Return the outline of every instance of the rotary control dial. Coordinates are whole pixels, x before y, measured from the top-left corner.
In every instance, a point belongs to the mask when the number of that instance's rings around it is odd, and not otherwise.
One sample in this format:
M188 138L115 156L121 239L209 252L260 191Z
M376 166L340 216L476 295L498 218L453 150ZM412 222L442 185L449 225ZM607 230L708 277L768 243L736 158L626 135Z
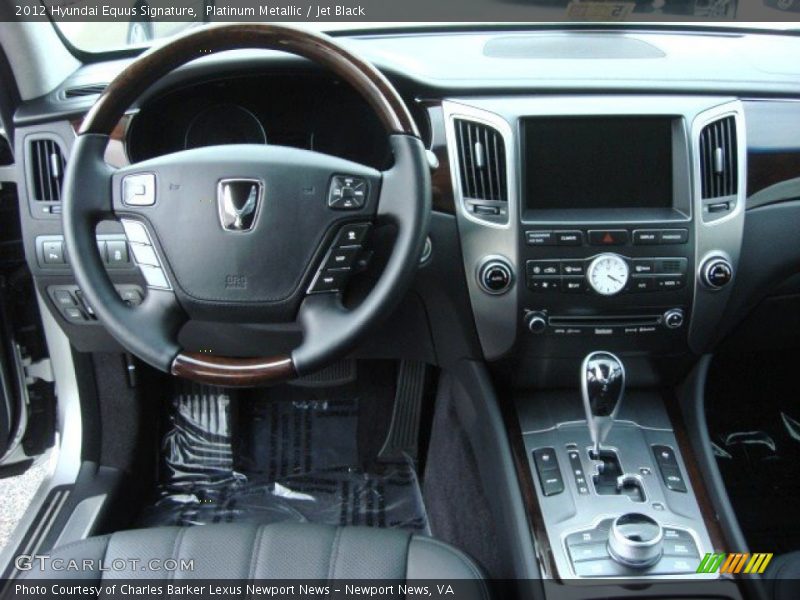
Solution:
M628 263L620 255L609 253L599 255L593 259L588 268L587 273L587 280L592 289L599 294L606 296L612 296L622 291L627 285L630 273Z

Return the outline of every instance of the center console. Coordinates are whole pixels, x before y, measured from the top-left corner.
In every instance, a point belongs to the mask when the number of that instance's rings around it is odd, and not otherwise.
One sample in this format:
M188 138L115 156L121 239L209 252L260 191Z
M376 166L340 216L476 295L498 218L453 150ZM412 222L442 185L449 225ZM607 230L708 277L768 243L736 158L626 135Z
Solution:
M746 161L745 129L741 104L733 98L633 96L456 99L442 102L464 264L477 331L485 359L534 376L513 378L515 405L524 451L518 459L530 473L541 528L533 527L544 573L553 579L579 582L585 579L717 579L719 574L695 573L701 557L715 549L668 412L662 392L640 388L625 391L626 365L633 382L652 381L636 371L663 358L701 353L712 344L736 274L743 232ZM559 379L537 380L535 373L552 373L560 360Z
M444 101L443 107L464 262L477 329L486 359L499 359L517 347L530 356L582 356L597 342L609 349L659 355L702 351L710 343L734 279L743 229L746 159L745 130L740 102L729 98L687 97L574 97L490 98Z

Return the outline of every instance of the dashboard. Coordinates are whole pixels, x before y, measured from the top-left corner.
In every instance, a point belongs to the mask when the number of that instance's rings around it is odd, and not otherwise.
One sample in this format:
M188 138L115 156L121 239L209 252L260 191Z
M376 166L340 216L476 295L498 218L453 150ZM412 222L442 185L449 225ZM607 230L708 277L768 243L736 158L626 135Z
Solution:
M800 130L800 66L782 57L797 56L799 38L758 33L654 31L461 32L355 36L340 41L373 61L400 90L438 167L432 173L434 211L428 248L405 306L365 353L406 353L444 364L466 357L482 358L526 376L517 383L530 385L542 360L573 360L598 347L647 360L693 357L714 347L773 292L785 298L800 292L787 282L797 273L798 249L771 252L769 239L790 239L799 222L800 138L790 132ZM202 59L173 73L134 105L108 144L107 161L116 166L203 145L234 143L269 144L315 150L384 169L392 160L382 128L358 96L336 79L297 59L270 52L239 52ZM49 96L25 103L17 112L20 193L27 256L41 293L79 350L113 348L72 280L61 241L59 200L36 181L52 154L67 162L77 126L96 95L76 96L73 90L102 87L128 63L120 60L84 66ZM297 332L271 332L262 328L198 323L183 343L198 348L210 340L226 354L255 355L266 345L290 346ZM148 292L119 224L106 223L97 231L110 274L122 295L135 302ZM568 56L557 52L566 42L582 51ZM603 74L591 51L604 47ZM791 314L797 305L782 301L777 314ZM726 59L733 53L749 57L737 65ZM368 251L380 256L380 239Z

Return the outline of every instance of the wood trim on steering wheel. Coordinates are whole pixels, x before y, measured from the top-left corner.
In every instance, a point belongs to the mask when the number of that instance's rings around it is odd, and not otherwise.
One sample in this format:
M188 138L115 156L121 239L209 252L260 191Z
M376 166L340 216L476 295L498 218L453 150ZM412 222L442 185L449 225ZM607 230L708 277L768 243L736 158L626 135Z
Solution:
M204 27L146 52L131 64L108 86L82 122L79 135L95 134L109 137L125 112L148 90L149 86L177 68L196 59L227 50L248 49L276 50L298 55L329 69L358 92L376 113L389 135L400 134L419 138L419 131L404 102L392 85L375 67L340 46L327 36L279 25L253 24L234 24ZM228 386L255 386L283 381L298 376L292 356L282 355L265 358L231 358L179 351L173 360L170 369L173 375L208 384Z
M106 89L84 119L79 133L110 134L126 110L144 93L151 83L190 61L223 51L241 49L261 49L282 51L301 56L329 69L351 85L371 106L389 134L396 133L419 136L419 131L405 103L388 80L375 67L342 47L326 36L285 26L261 24L236 24L220 26L209 26L180 37L145 53L124 70Z

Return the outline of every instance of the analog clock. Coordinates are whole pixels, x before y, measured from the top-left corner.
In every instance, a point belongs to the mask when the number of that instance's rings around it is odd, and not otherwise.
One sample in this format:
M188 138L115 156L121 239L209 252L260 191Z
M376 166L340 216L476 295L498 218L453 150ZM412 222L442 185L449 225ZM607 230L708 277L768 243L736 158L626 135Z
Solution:
M629 277L629 268L627 263L621 256L609 253L597 256L590 264L587 273L587 277L589 284L593 290L602 295L611 296L620 292L626 287Z

